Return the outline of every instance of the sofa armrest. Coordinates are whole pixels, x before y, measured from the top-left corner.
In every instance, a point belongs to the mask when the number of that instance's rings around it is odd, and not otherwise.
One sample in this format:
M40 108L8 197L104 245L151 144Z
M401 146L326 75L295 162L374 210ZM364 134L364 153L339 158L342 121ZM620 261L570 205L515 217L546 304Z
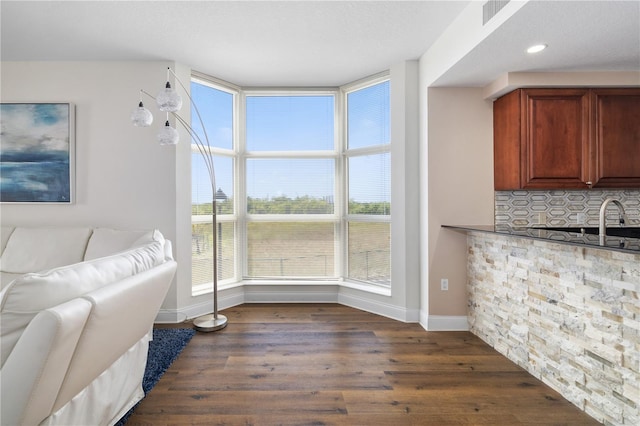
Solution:
M93 306L57 398L53 410L55 412L69 401L105 370L149 331L172 282L177 266L176 261L168 261L153 268L96 290L84 296Z
M38 424L50 414L80 336L91 310L91 302L78 298L40 312L31 321L16 344L0 371L0 404L2 408L0 423L4 425Z

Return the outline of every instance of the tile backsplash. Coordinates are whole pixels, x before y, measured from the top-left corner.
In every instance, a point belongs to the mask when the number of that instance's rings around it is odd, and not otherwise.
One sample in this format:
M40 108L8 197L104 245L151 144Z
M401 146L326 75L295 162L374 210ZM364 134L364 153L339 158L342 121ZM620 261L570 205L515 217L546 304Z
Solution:
M629 221L625 226L640 226L640 190L633 189L629 190L601 190L507 191L495 191L495 224L522 227L541 225L558 227L583 225L597 227L599 223L599 212L602 202L609 197L619 200L623 205ZM617 224L618 212L616 207L610 204L607 210L607 224Z

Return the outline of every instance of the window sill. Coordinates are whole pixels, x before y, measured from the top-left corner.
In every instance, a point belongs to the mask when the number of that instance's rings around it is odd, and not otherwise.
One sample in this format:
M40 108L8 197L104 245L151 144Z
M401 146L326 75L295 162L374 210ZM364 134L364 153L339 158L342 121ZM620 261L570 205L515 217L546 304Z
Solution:
M378 285L352 281L345 281L340 283L341 286L344 287L366 292L386 296L391 296L391 287L385 287Z
M343 287L384 296L391 296L391 288L378 285L352 281L346 281L338 279L332 280L319 280L315 281L301 280L269 280L263 279L259 280L245 280L236 282L220 284L218 286L218 291L248 286L334 286ZM196 287L192 290L192 296L198 296L212 293L212 284L203 284Z

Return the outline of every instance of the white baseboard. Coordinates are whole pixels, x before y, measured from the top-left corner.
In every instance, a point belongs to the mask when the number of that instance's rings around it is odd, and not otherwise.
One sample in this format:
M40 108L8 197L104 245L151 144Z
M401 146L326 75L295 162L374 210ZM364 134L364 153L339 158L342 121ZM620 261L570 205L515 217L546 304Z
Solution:
M177 323L185 321L187 319L195 318L212 312L213 308L213 300L209 300L185 307L179 310L173 310L161 309L155 319L155 323ZM231 289L231 291L222 291L218 293L218 309L221 310L245 303L244 292Z
M420 323L425 330L430 331L469 331L468 316L456 316L428 315L421 311L420 318Z
M161 309L155 318L154 323L168 323L173 324L182 322L188 318L182 313L176 310Z
M244 303L334 303L338 302L337 292L339 287L333 285L311 286L306 285L302 286L290 285L277 286L269 285L243 285L244 293Z
M308 286L284 285L278 286L256 285L243 285L245 286L220 291L218 297L218 306L220 310L246 303L337 303L400 321L407 322L419 322L426 331L469 331L467 316L443 316L433 315L427 316L421 311L417 309L409 309L353 294L341 293L339 285ZM179 323L188 318L193 318L210 313L212 309L212 302L206 301L176 310L161 310L156 318L156 323Z
M218 308L221 310L245 303L338 303L337 286L302 286L289 285L277 286L255 285L243 285L245 286L219 291L218 296ZM195 318L212 312L212 301L206 301L175 310L161 310L156 318L155 323L176 323L181 322L188 318Z
M339 294L338 299L338 303L347 306L400 321L407 322L418 322L419 318L419 310L408 310L402 307L400 307L365 298L355 296L351 294Z

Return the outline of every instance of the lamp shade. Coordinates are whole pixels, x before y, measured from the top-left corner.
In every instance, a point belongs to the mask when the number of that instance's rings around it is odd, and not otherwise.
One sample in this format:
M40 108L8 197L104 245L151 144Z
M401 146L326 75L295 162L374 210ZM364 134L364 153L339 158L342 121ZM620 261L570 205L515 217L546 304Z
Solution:
M159 92L156 98L156 102L158 107L160 111L173 112L180 110L182 106L182 99L180 95L172 88L169 82L167 82L165 88Z
M175 128L171 127L169 121L166 121L165 125L159 132L157 136L158 141L160 145L173 145L177 144L179 140L179 136L177 131Z
M138 107L133 110L130 117L132 122L134 126L141 127L147 127L151 125L153 121L153 115L149 110L145 108L142 102L140 102Z

